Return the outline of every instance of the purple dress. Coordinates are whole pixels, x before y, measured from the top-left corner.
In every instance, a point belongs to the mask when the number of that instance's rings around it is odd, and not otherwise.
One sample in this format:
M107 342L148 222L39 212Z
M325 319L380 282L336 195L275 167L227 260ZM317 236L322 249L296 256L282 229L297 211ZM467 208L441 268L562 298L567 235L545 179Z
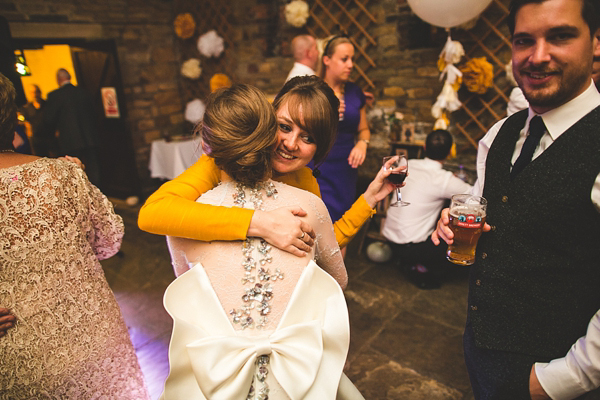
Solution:
M344 101L346 106L343 120L339 122L337 139L324 162L317 168L322 172L318 178L322 199L326 205L331 217L334 222L340 219L345 212L349 209L354 202L356 197L357 171L349 165L348 157L355 144L360 118L360 109L364 106L366 101L363 91L355 84L347 82L345 86ZM309 167L314 168L312 161Z

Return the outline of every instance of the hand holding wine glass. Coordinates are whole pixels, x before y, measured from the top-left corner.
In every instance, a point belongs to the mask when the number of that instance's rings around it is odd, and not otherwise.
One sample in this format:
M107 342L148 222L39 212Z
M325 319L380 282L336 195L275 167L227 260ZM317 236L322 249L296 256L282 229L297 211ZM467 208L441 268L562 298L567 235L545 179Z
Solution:
M388 156L383 158L383 166L384 170L391 170L390 174L387 178L387 180L396 186L395 193L395 198L390 205L392 207L409 205L410 203L402 201L400 188L406 177L408 172L408 165L406 157L402 155L395 155L393 156Z

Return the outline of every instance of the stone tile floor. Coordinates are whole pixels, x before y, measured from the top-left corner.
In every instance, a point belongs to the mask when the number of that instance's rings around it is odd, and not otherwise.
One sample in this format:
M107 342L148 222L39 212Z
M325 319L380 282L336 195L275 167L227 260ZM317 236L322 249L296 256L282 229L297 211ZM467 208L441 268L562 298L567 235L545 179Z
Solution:
M349 277L349 284L346 293L351 323L351 343L345 372L367 399L413 400L426 399L473 400L462 355L462 334L466 313L467 279L468 270L457 267L438 290L419 290L407 281L391 263L377 264L368 260L364 254L357 254L357 239L349 245L346 261ZM136 222L139 207L129 207L119 200L113 199L117 212L124 218L126 229L121 255L102 262L106 276L120 305L131 335L144 374L153 399L158 399L168 372L167 352L172 322L162 305L162 297L165 289L174 278L164 237L139 231Z

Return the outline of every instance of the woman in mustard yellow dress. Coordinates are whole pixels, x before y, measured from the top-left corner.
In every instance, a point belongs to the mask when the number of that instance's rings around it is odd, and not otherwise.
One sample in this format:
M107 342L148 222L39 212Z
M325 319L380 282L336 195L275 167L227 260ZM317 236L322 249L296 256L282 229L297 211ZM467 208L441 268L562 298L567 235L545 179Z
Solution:
M299 256L304 256L314 243L314 232L310 225L296 217L305 215L305 211L298 207L284 207L270 211L263 211L208 205L195 202L199 196L218 185L221 180L221 172L209 156L203 155L196 163L178 177L164 184L148 198L140 211L138 222L140 229L151 233L181 237L204 241L221 240L244 240L248 237L261 237L273 246ZM334 111L338 109L339 101L326 83L316 76L305 76L292 79L285 84L273 103L277 115L278 138L273 157L273 180L306 190L320 196L319 186L307 165L313 158L318 164L327 154L331 147L323 143L319 131L319 121L332 118L325 108L314 105L327 102ZM380 171L365 192L341 218L334 223L335 236L340 247L344 247L358 231L365 221L375 213L374 206L394 189L392 185L384 181L384 174ZM313 132L310 133L300 117L303 109L311 109L315 118Z

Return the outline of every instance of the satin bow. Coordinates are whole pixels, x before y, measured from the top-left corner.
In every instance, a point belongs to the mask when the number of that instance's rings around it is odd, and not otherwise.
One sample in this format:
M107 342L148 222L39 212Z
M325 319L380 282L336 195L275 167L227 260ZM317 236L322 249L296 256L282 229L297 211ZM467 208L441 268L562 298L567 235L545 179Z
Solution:
M319 368L323 352L323 342L320 323L316 320L303 324L298 324L277 330L267 338L261 338L237 336L214 336L196 340L186 346L196 380L203 394L210 399L246 399L255 371L255 363L257 356L270 355L270 371L289 397L293 400L304 398L314 381Z

